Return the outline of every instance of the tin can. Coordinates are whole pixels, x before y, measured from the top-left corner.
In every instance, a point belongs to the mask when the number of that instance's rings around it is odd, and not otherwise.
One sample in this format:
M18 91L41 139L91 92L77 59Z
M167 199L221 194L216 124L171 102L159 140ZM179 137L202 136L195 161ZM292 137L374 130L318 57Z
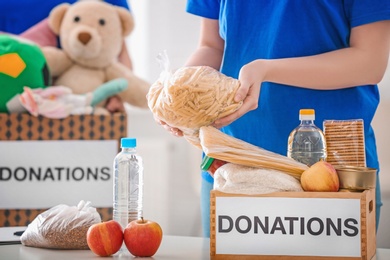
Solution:
M376 180L376 174L377 170L373 168L354 166L336 166L335 168L339 177L340 183L340 188L344 189L355 190L360 190L371 189L375 188Z
M220 167L228 162L221 160L213 158L208 156L204 156L204 157L201 164L201 168L203 171L207 171L211 176L214 176L215 171Z

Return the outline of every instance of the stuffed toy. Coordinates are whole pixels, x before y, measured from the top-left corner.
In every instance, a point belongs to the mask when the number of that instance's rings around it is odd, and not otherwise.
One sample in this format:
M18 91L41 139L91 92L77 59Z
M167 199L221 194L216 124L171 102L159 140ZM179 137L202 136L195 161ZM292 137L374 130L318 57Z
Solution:
M50 85L50 75L46 61L46 60L39 46L31 41L12 35L1 34L0 37L0 113L9 112L6 105L8 101L18 94L22 93L24 86L28 86L30 88L43 88Z
M25 112L27 111L34 116L42 115L44 117L57 119L66 117L70 115L92 114L96 105L111 96L123 91L127 88L127 80L123 79L115 79L100 86L93 91L85 94L73 94L70 88L63 86L51 86L43 89L41 88L32 89L28 87L24 87L24 92L17 95L8 102L7 105L8 110L12 112ZM105 110L100 110L97 114L105 113Z
M48 19L50 28L59 36L60 40L61 48L49 47L41 47L48 63L50 71L54 79L54 85L66 86L70 88L74 94L83 94L94 91L97 87L106 82L118 78L125 78L128 83L128 88L118 94L122 101L141 108L147 108L147 104L146 95L150 85L145 81L138 77L128 68L119 62L117 58L121 50L125 37L130 34L134 26L132 15L127 9L99 1L93 0L83 0L75 3L71 5L66 3L56 6L51 12Z

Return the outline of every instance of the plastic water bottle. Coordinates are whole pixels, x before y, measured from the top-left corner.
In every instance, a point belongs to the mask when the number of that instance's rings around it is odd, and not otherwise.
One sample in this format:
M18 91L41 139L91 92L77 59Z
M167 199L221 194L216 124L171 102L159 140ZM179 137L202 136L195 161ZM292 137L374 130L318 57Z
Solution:
M326 140L322 130L317 127L314 123L315 117L315 111L312 109L301 109L299 113L299 118L301 122L299 126L294 129L290 134L288 140L288 149L287 156L306 165L310 166L317 162L321 160L325 161L327 157L327 151Z
M136 138L121 138L121 152L118 153L114 160L113 167L114 171L113 186L113 219L119 222L124 229L130 221L140 219L143 215L143 206L142 202L143 198L143 166L142 157L137 154L136 147Z

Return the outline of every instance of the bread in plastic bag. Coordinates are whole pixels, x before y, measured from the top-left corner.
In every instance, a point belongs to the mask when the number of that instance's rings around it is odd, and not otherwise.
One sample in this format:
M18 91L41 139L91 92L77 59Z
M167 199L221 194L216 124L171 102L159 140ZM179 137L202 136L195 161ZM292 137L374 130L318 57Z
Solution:
M21 237L21 243L26 246L56 249L89 249L86 239L86 235L89 227L94 224L101 222L101 218L96 209L91 206L89 202L80 201L77 206L70 206L62 204L53 207L39 214L28 226Z
M234 164L232 163L228 163L223 165L217 169L214 175L214 189L225 193L244 194L250 195L255 194L262 194L276 192L294 192L303 191L299 180L285 173L279 171L261 168L257 168Z
M199 133L202 148L205 154L210 157L228 162L251 167L269 169L280 171L290 175L299 180L302 173L309 168L308 166L288 157L266 150L256 146L234 137L230 136L211 126L200 127L200 135Z
M240 85L238 80L227 76L215 69L207 66L200 66L182 67L171 73L165 64L165 68L156 82L151 87L147 95L148 105L155 117L173 127L180 129L187 141L201 149L198 136L199 128L205 126L212 124L216 119L229 115L238 109L242 104L242 102L235 102L234 99L235 94ZM160 63L169 63L166 56L160 55Z

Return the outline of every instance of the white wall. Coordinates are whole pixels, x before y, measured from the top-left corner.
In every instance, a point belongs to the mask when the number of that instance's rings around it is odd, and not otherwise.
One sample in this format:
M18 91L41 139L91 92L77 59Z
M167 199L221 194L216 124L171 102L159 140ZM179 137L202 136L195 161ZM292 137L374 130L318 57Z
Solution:
M145 173L145 191L144 214L145 218L154 219L161 224L165 234L180 235L201 236L200 203L200 172L199 168L201 157L201 151L193 147L182 138L177 138L168 133L154 121L150 111L130 108L129 115L129 135L138 137L140 154L144 157ZM184 12L185 8L185 1L181 0L160 1L140 0L131 0L130 3L132 7L136 23L135 30L129 38L129 49L133 60L135 73L153 83L159 76L161 69L156 59L158 54L166 50L173 68L181 67L185 62L188 56L196 46L198 35L198 20Z
M180 138L173 137L155 123L149 111L131 110L129 124L130 135L137 136L141 140L156 145L156 151L164 151L163 159L159 162L161 167L154 165L158 154L145 151L145 167L153 166L156 170L150 169L146 172L147 178L145 185L145 192L147 196L145 203L145 214L161 222L166 233L173 234L197 236L201 234L199 197L200 179L199 169L200 157L200 152ZM157 54L167 49L173 69L182 66L191 52L197 44L199 25L199 20L192 15L185 13L185 0L154 1L150 0L130 0L136 22L136 29L129 39L129 48L134 61L135 72L152 83L157 79L161 71L156 59ZM381 180L383 201L382 214L377 243L379 247L390 248L390 227L387 220L390 219L390 158L389 154L390 140L386 135L390 132L389 116L390 106L390 68L380 85L382 98L378 111L373 124L376 131L379 156L381 164ZM164 170L165 162L168 166L168 171ZM153 192L151 196L147 191Z
M377 148L379 156L380 168L380 176L382 195L383 204L381 212L381 218L377 236L378 247L390 248L390 193L390 140L389 136L390 130L390 62L385 76L379 85L380 87L381 99L373 124L376 133L377 143Z

